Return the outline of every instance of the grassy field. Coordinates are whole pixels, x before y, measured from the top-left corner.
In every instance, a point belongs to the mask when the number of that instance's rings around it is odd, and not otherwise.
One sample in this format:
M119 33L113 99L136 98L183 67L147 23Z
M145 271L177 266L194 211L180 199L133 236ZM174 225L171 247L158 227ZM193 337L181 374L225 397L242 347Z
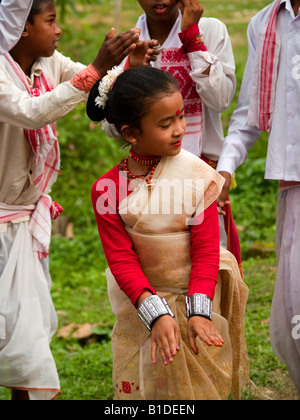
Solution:
M107 400L113 397L111 378L112 360L110 346L111 331L114 321L107 299L105 273L106 263L98 236L90 201L90 190L93 182L118 162L124 153L119 144L105 137L98 126L92 125L85 115L85 106L78 106L76 110L59 122L58 128L62 154L62 173L52 193L54 199L62 204L74 224L75 239L70 240L57 236L53 238L51 249L51 273L53 280L52 295L59 318L59 334L54 337L52 347L61 380L62 394L59 400ZM250 359L251 378L261 392L252 387L243 393L243 399L262 399L264 395L272 399L296 399L295 390L289 379L285 367L274 357L269 340L269 315L276 275L276 263L274 251L275 231L275 213L277 185L263 180L267 138L263 136L251 152L247 161L237 172L238 187L231 196L236 223L239 227L244 260L245 279L250 291L246 320L246 337ZM60 51L76 60L88 64L94 57L105 35L114 23L111 1L103 0L101 6L89 6L87 14L79 19L69 14L63 27L65 34L61 42ZM229 110L223 114L224 130L226 134L230 116L235 106L247 55L246 29L250 18L269 2L232 0L225 2L203 1L206 16L215 16L226 23L231 37L235 55L238 86L235 98ZM122 20L122 30L134 26L141 10L136 0L126 0L123 5ZM93 326L89 339L74 336L80 326ZM9 391L0 389L0 400L9 399Z

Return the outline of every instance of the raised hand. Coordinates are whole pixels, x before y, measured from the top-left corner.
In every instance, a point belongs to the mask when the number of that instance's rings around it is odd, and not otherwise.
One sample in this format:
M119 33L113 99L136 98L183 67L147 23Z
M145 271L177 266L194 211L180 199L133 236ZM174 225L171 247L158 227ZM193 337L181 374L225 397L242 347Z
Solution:
M198 25L201 18L203 14L204 10L199 0L179 0L178 2L178 6L182 14L182 26L181 28L183 32L185 30L193 23Z
M129 57L129 61L131 66L134 67L140 65L150 65L152 61L156 61L157 57L160 53L160 49L158 48L159 42L155 40L150 40L152 41L140 41L136 43L136 47L135 48L131 53Z
M138 29L132 29L125 32L121 34L115 36L115 30L116 29L112 28L109 33L106 37L102 45L94 62L93 63L100 75L103 77L106 75L107 71L118 65L135 49L137 44L139 40L140 30Z

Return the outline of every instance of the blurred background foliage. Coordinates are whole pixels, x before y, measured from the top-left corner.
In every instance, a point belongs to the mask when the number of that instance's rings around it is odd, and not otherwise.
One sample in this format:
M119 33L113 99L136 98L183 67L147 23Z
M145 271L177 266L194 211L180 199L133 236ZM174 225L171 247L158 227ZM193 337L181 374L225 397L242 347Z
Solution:
M56 0L56 4L58 9L60 18L62 22L64 22L67 16L67 14L73 13L76 17L81 18L82 18L85 12L84 11L84 6L87 6L97 4L101 5L101 0ZM83 9L79 10L77 6L83 6Z

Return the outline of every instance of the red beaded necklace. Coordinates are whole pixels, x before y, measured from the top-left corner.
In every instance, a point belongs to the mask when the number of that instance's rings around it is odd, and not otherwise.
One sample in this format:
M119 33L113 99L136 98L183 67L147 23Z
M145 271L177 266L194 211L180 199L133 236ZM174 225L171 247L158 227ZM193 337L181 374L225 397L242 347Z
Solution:
M159 156L149 156L145 157L138 154L131 149L130 148L129 154L132 159L136 162L142 165L147 166L152 166L159 163L161 159L161 157Z
M153 176L158 165L161 159L162 158L159 158L159 162L155 163L150 172L148 177L143 179L143 175L135 175L131 173L128 167L128 162L129 156L124 158L123 158L121 162L120 163L120 169L125 172L127 173L128 180L129 179L136 179L145 181L147 187L150 189L154 188L156 184L152 181Z

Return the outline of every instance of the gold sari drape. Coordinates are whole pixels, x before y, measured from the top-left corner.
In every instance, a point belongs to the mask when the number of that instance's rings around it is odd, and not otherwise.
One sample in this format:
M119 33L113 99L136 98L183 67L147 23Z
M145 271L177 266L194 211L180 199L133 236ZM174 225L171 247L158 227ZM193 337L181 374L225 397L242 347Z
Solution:
M215 201L223 185L223 178L199 159L187 152L182 151L177 157L163 158L154 175L154 179L172 181L177 178L182 181L200 179L204 180L202 189L189 182L189 188L179 191L175 189L169 194L160 194L158 181L154 189L148 190L142 181L120 206L120 213L140 261L142 269L159 296L165 297L179 325L181 333L181 349L176 356L173 363L166 367L160 361L153 365L151 359L151 333L146 329L137 316L136 310L129 299L120 289L110 271L107 269L108 291L112 309L117 319L112 335L113 367L113 380L115 391L115 399L142 400L192 400L227 399L231 390L235 399L239 398L243 386L249 379L247 350L244 337L244 319L248 290L240 275L238 264L232 254L221 248L219 280L213 304L213 322L226 342L222 348L210 347L197 338L198 355L194 354L189 345L187 334L187 323L185 302L191 271L190 234L187 222L194 215L200 214ZM170 214L152 214L148 211L150 198L155 203L159 200L161 210L165 200L177 201L183 210L180 214L174 214L172 205ZM183 202L190 199L194 204L187 211Z

